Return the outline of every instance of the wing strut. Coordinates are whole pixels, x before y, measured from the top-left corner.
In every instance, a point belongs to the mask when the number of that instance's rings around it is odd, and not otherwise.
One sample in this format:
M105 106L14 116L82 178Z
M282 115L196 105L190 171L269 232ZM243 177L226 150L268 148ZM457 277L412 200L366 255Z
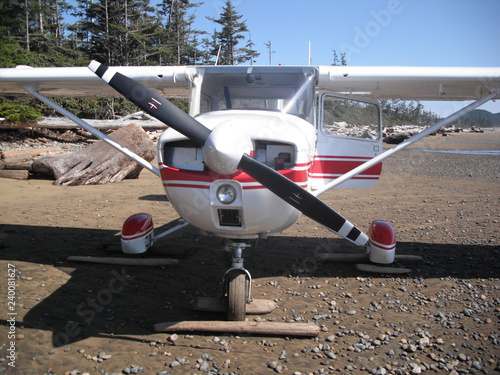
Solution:
M492 93L470 104L428 128L414 135L403 142L362 164L327 184L319 189L312 192L313 195L317 196L328 190L337 186L352 178L382 161L388 157L400 151L430 134L437 131L442 127L456 120L482 105L490 100L494 99L499 94L495 93Z
M33 87L25 85L23 87L26 91L40 100L64 116L65 116L89 132L115 149L136 162L151 172L160 177L159 169L141 157L104 134L62 107L43 95L36 91Z

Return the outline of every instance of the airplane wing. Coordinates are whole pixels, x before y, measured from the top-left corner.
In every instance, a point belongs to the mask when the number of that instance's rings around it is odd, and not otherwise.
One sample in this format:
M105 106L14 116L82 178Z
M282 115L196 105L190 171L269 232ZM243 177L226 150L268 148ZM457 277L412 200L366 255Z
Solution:
M386 67L334 66L319 66L318 89L348 94L356 94L377 99L428 100L472 100L480 98L492 92L500 93L500 68L424 67ZM8 68L0 69L0 95L19 94L27 94L22 85L32 85L40 93L47 96L84 97L117 97L118 93L100 80L86 67L33 68L23 66L16 68ZM168 97L188 97L189 81L196 75L197 66L136 66L134 67L110 67L111 72L117 71ZM204 65L203 69L211 69Z
M424 100L452 100L456 101L469 100L476 100L495 91L500 97L500 67L379 67L341 66L320 66L318 86L319 90L327 90L347 94L356 94L377 99Z
M27 85L32 87L41 94L50 97L117 97L121 95L104 82L86 67L65 67L43 68L33 68L25 66L14 68L6 68L0 69L0 95L7 95L28 94L22 87ZM111 71L118 71L140 82L167 97L187 97L191 75L196 73L194 69L186 66L136 66L134 67L113 67Z

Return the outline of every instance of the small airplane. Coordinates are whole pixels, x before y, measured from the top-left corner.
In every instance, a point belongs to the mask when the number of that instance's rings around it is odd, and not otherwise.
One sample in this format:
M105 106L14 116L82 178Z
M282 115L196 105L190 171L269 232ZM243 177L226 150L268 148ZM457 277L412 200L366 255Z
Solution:
M257 239L263 239L289 228L302 213L361 248L373 263L387 265L394 262L396 243L395 231L388 223L376 220L371 223L367 235L317 197L331 188L362 188L372 186L380 177L383 160L500 95L500 68L420 67L278 66L182 66L110 67L93 60L88 67L46 68L21 67L0 69L0 95L31 94L152 172L162 180L167 197L181 218L178 225L161 234L155 234L151 216L147 214L132 215L123 225L121 241L123 251L128 254L145 253L156 240L190 224L203 234L226 238L226 249L233 252L232 264L225 274L223 296L229 321L245 320L247 306L251 300L251 276L243 261L243 250ZM53 96L114 97L122 94L147 113L169 126L158 141L158 168L128 150L49 99ZM379 103L380 99L473 101L458 111L384 153L382 145L382 111ZM189 97L189 113L184 112L168 101L167 97Z

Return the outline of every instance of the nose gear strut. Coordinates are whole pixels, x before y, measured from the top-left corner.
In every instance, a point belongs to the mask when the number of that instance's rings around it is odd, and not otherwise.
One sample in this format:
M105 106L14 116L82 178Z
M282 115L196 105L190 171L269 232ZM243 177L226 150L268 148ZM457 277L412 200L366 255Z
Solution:
M248 270L244 269L243 249L251 246L250 244L243 242L231 242L226 243L226 251L233 251L232 266L226 272L223 279L223 293L227 314L227 319L231 321L244 321L246 316L246 306L252 301L251 292L251 276Z

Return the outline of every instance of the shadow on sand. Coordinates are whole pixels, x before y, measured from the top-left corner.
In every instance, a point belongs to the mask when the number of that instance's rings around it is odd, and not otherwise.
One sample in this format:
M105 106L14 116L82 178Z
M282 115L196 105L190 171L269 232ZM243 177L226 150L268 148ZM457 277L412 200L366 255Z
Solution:
M58 347L89 337L110 336L137 341L133 336L151 334L153 324L167 321L219 319L223 317L192 311L189 301L198 296L219 296L221 292L221 279L229 264L227 256L222 250L222 240L215 238L197 237L196 230L186 227L172 238L165 238L155 244L155 248L174 248L181 261L180 265L172 267L145 267L106 265L67 262L66 258L71 255L125 256L119 253L111 254L106 251L113 247L119 248L119 238L114 231L106 230L13 225L0 225L0 232L3 236L1 254L2 261L15 265L20 276L26 278L19 281L18 292L26 313L18 325L39 330L52 331L53 346ZM283 276L345 277L370 276L348 264L320 263L314 253L327 251L342 252L360 252L342 240L277 236L260 242L245 252L245 264L255 281ZM499 247L407 242L399 242L398 253L421 255L425 261L410 266L414 270L406 277L435 278L445 277L470 278L487 278L500 277L500 269L497 263ZM49 283L48 279L33 279L30 283L30 273L38 268L47 268L46 275L56 286L54 291L48 292L36 301L35 296L41 294L40 282ZM66 282L59 280L63 272L69 275ZM370 275L382 278L387 277L383 275Z

